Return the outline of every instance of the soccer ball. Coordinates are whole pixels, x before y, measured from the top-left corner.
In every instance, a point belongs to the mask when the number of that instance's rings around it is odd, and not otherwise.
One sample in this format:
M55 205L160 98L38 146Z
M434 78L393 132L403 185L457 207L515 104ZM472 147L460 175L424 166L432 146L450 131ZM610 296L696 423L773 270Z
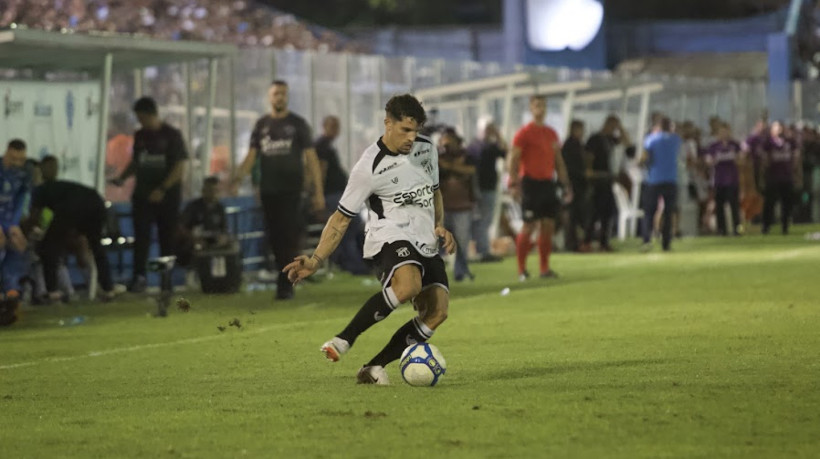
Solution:
M400 362L400 368L402 376L405 382L412 386L434 386L446 372L446 362L442 355L436 346L428 343L419 343L407 347L402 354Z

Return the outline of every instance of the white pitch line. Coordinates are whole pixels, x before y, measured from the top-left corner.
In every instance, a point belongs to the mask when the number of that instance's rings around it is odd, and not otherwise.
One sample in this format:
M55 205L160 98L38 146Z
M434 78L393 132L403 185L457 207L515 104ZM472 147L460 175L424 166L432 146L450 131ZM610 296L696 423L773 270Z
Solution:
M33 366L42 363L49 363L71 361L91 357L97 357L126 352L132 352L151 349L210 341L230 336L236 336L238 335L220 333L220 334L207 336L183 339L169 342L145 344L89 352L72 356L56 357L52 357L31 361L4 365L0 365L0 370L5 370ZM242 332L242 336L264 333L279 328L297 326L303 324L312 324L331 321L335 321L338 319L327 319L322 321L314 321L292 322L285 324L278 324Z

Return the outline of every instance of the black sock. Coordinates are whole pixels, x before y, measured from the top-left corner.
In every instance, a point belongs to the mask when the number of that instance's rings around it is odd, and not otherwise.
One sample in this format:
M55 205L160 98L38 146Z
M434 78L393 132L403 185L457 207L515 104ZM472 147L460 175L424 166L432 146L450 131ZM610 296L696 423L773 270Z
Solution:
M366 366L371 366L376 365L384 367L391 362L399 359L403 351L409 346L421 342L425 342L431 338L433 333L417 316L399 328L388 343Z
M344 330L336 336L345 340L352 346L357 337L371 326L387 317L399 305L398 300L393 292L392 288L389 287L379 292L367 300Z

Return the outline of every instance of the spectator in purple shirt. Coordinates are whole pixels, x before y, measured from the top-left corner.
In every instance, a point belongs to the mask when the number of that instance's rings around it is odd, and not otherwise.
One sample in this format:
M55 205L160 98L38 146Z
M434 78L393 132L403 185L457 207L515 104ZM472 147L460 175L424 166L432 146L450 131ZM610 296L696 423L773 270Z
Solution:
M770 128L765 120L761 120L756 123L754 128L747 138L745 142L750 161L752 178L754 181L754 186L759 192L763 191L762 163L764 155L764 147L769 137Z
M767 235L774 218L774 206L779 201L781 205L781 221L783 235L788 234L788 227L792 206L795 182L801 183L803 178L799 176L800 154L796 141L785 137L783 125L777 121L772 124L769 138L763 146L764 196L763 225L762 232Z
M718 229L718 233L725 236L729 234L727 229L725 211L727 201L730 206L734 235L739 235L740 220L739 215L739 166L745 159L745 154L739 143L731 138L730 129L728 123L721 123L717 131L717 140L708 147L705 155L707 164L713 168L713 177L715 193L715 209Z

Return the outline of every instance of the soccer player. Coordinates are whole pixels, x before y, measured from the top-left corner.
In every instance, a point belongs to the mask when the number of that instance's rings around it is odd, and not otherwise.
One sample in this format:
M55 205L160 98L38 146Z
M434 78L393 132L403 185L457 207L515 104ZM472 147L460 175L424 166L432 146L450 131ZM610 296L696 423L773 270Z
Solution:
M729 125L724 122L717 129L717 140L708 147L705 157L707 164L713 167L713 178L715 190L715 208L718 230L718 234L725 236L729 234L727 227L724 207L727 201L730 207L732 220L732 235L739 235L740 224L739 199L739 174L740 166L745 159L745 153L739 143L731 138Z
M439 254L441 244L448 253L453 253L456 247L452 234L444 228L443 204L439 188L438 158L436 148L427 137L418 134L426 119L426 114L419 101L409 94L393 96L386 105L385 129L383 137L366 149L351 171L349 180L336 212L331 216L323 231L319 244L311 257L299 256L283 270L294 284L313 274L336 248L363 203L368 209L368 229L364 247L364 257L375 261L381 272L382 289L365 303L344 330L323 345L321 350L329 360L336 361L351 348L360 334L386 317L401 304L411 301L419 315L401 326L382 350L359 370L356 378L359 383L389 385L384 366L399 358L407 346L428 340L447 317L449 290L444 262Z
M540 274L542 278L557 278L557 273L550 269L549 263L556 218L561 206L557 196L555 172L564 187L564 200L568 203L572 201L572 189L561 152L560 142L556 132L545 124L546 110L546 97L541 95L535 95L530 98L529 108L533 118L532 122L522 127L515 135L511 152L508 159L509 181L508 185L515 195L520 195L524 224L516 240L519 280L524 281L529 277L526 267L526 260L531 247L531 236L534 230L540 227L538 242L540 265Z
M115 295L113 282L107 255L101 244L102 234L107 218L107 212L104 200L95 189L73 182L57 179L59 164L55 156L46 156L40 162L44 183L33 190L31 204L31 218L37 226L41 220L42 211L47 208L53 212L53 217L37 247L37 251L42 261L44 278L50 301L60 300L63 294L58 290L58 271L61 257L65 254L66 250L79 235L85 237L96 264L98 279L103 292L102 299L107 301L113 299Z
M774 207L778 200L781 205L781 216L782 234L787 235L793 202L795 183L802 183L800 152L795 141L784 136L784 129L781 122L776 121L771 124L770 136L763 146L764 194L764 202L762 234L768 234L774 219Z
M0 163L0 272L2 279L3 297L0 306L1 325L7 325L17 320L17 312L19 305L20 289L19 280L23 273L25 260L23 252L27 246L27 241L20 227L20 222L23 211L24 203L31 186L31 178L24 168L26 161L26 144L21 140L15 139L10 141Z
M661 197L664 203L662 229L662 246L664 251L671 250L672 217L677 208L677 173L678 157L682 143L681 137L671 131L672 123L668 117L663 117L652 133L648 135L644 141L644 153L640 162L647 167L646 190L644 194L643 243L642 250L647 251L651 248L652 227L654 222L654 216L658 208L658 202Z
M244 177L250 173L259 155L260 179L260 198L265 221L266 236L280 269L299 253L304 223L302 200L306 167L313 186L312 208L314 212L322 212L325 206L320 165L313 144L310 127L303 118L288 109L288 85L285 81L275 80L267 92L272 111L258 120L252 132L248 153L235 175L234 184L240 183ZM276 300L287 300L293 297L293 287L284 272L280 272L277 281Z
M151 228L156 223L161 256L173 255L179 211L182 197L181 181L184 174L187 157L187 151L181 132L167 123L163 122L159 116L156 102L151 97L142 97L134 103L133 110L141 126L134 136L133 156L129 165L118 178L113 179L110 183L121 187L129 176L135 175L136 181L132 197L132 207L134 231L134 267L133 278L129 290L133 292L142 292L147 288L146 276L147 263L151 240Z

